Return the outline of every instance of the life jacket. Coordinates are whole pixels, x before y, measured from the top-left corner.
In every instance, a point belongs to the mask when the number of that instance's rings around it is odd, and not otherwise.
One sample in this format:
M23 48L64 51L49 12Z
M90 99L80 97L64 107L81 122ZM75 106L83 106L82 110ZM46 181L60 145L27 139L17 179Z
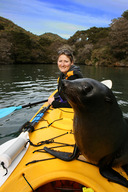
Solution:
M61 73L60 76L57 81L59 85L59 81L63 79L67 79L72 76L73 77L74 75L74 79L79 78L82 78L83 76L81 73L79 66L72 65L69 70L66 74ZM75 77L76 75L76 78Z
M68 79L69 77L74 75L74 71L68 71L65 77L65 79Z
M69 71L68 73L67 71L67 75L66 73L65 78L62 79L67 79L71 76L73 76L74 72L73 71ZM57 82L58 83L59 83L60 77L58 77Z

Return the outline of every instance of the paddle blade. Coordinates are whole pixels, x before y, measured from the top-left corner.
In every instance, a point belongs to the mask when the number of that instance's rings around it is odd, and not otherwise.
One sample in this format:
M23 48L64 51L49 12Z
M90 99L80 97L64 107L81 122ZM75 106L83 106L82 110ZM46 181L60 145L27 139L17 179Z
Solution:
M100 82L105 85L110 89L112 88L112 81L110 80L104 80Z
M22 108L22 106L17 106L19 107L11 107L0 109L0 118L4 117L8 115L14 111Z

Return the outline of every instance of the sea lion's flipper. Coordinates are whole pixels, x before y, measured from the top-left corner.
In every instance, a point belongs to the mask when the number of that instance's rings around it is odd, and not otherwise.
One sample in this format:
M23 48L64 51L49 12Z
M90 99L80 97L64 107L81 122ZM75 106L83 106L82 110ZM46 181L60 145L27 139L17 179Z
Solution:
M75 159L79 156L79 150L77 146L75 144L73 153L66 152L62 152L49 149L50 148L44 147L44 149L45 151L58 158L65 161L71 161Z
M117 172L110 167L111 166L107 166L105 167L100 167L99 170L102 176L106 178L110 181L117 183L123 186L128 187L128 183L127 179L122 176Z

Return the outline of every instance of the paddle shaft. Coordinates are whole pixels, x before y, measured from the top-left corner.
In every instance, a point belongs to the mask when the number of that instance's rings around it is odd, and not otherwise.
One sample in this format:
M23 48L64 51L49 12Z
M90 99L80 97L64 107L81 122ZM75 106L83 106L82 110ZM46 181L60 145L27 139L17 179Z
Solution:
M44 103L48 101L48 99L44 100L32 103L27 104L22 106L22 108L31 107L31 106L39 104Z
M48 106L43 108L43 109L39 111L39 114L38 112L34 118L33 118L31 122L33 125L34 127L36 123L38 123L45 113L49 108L51 105L50 103Z
M22 108L31 107L31 106L39 104L44 103L48 101L48 99L44 100L32 103L27 104L22 106ZM55 96L55 100L61 97L58 97L60 96L56 97Z
M34 128L37 123L38 123L45 113L49 108L51 105L49 105L45 107L39 111L36 115L31 121L27 121L27 122L23 124L19 131L22 132L26 132L26 131L30 132L34 131Z

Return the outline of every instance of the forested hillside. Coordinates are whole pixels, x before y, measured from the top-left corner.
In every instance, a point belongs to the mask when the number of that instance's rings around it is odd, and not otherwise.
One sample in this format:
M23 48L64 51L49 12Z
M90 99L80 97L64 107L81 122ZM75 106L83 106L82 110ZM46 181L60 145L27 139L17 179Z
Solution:
M82 31L78 31L71 37L67 41L56 34L48 33L38 36L33 34L18 26L13 23L13 22L2 17L0 17L0 64L20 64L25 63L23 64L34 63L32 64L39 63L55 63L56 61L57 50L62 47L70 47L73 51L76 59L76 63L89 65L104 66L128 66L128 10L123 13L121 17L116 19L113 19L112 22L108 28L99 28L93 27L87 30Z

